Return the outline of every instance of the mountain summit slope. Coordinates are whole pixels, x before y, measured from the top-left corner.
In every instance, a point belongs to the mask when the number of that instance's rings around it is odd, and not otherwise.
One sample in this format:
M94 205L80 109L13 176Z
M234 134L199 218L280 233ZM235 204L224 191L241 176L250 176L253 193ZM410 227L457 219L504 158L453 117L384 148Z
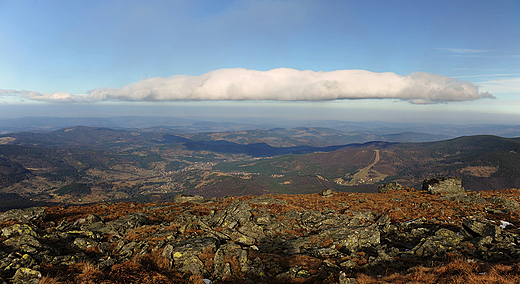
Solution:
M520 281L518 263L520 240L520 189L479 192L456 190L449 193L435 194L401 187L394 184L383 193L344 193L329 191L307 195L269 195L234 197L206 200L199 196L177 195L175 203L102 203L93 205L41 207L8 211L0 215L0 282L61 283L345 283L494 283L512 283Z

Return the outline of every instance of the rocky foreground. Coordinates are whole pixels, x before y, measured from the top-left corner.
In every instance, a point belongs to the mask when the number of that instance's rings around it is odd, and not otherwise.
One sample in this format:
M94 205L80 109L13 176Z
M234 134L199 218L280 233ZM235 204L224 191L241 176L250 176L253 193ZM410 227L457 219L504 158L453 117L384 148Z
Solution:
M470 192L460 187L460 179L426 179L422 190L403 188L396 184L390 184L381 188L379 193L368 194L325 191L319 194L246 196L207 200L197 197L179 195L173 204L108 203L82 206L17 209L0 214L0 283L459 283L520 283L520 237L518 227L520 223L520 190L514 189L500 191Z

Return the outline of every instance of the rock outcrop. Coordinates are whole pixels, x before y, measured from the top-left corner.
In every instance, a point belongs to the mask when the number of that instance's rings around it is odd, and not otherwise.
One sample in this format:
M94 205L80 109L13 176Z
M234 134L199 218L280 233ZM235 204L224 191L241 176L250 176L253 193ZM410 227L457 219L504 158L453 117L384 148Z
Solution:
M379 193L382 193L395 190L403 190L404 188L402 185L396 182L393 182L385 184L384 185L379 187L378 190Z
M44 277L55 277L65 283L204 283L355 283L357 277L382 277L394 273L409 273L419 266L437 267L454 258L466 259L486 265L507 264L520 258L520 237L516 228L519 214L517 203L520 191L514 190L498 193L467 194L466 199L448 200L442 196L398 188L383 193L367 194L334 192L334 198L325 198L324 194L228 198L207 202L199 199L194 203L190 199L168 204L139 204L135 203L99 204L86 206L38 208L10 211L0 214L0 283L37 283ZM428 185L447 184L442 180ZM495 214L507 209L508 214Z
M424 190L431 194L438 194L459 195L465 195L466 193L462 186L462 182L460 178L456 177L438 177L436 178L428 179L424 180L423 185L423 190Z

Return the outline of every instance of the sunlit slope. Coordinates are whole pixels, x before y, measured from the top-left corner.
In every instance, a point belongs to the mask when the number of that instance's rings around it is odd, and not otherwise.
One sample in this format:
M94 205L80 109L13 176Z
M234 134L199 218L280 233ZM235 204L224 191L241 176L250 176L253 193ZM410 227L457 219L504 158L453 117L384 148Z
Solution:
M351 181L357 177L359 183L382 183L392 181L399 181L406 185L413 186L432 176L460 176L468 189L477 190L511 188L520 186L520 138L505 138L494 136L469 136L439 142L421 143L410 143L396 144L379 142L348 146L340 150L326 153L315 153L311 154L286 156L252 162L245 162L223 165L219 168L224 171L245 171L268 175L276 174L293 175L321 175L329 180L335 180L346 185L352 185ZM363 170L367 171L362 178L358 175ZM379 154L377 162L374 161Z

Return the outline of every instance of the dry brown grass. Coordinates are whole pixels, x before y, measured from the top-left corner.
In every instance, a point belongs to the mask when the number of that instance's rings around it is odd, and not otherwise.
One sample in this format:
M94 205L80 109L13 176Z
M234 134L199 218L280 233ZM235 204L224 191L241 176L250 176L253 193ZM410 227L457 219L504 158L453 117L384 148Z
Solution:
M332 239L328 238L329 239L325 239L320 245L320 247L321 247L325 248L331 246L329 245L333 244L334 241Z
M41 284L60 284L64 282L61 282L59 277L55 277L43 276L38 283Z
M188 279L189 283L196 284L205 284L204 280L203 282L203 277L200 275L193 275Z
M134 258L134 262L141 264L146 270L154 271L163 272L170 270L172 267L172 263L168 258L164 257L161 255L162 251L163 250L159 251L154 251L151 253L147 254L143 256L138 256Z
M405 272L392 274L387 276L377 277L361 274L357 276L358 284L387 283L395 283L399 284L412 283L418 284L437 283L464 284L506 283L507 284L520 283L520 270L518 264L510 265L499 264L493 265L478 263L461 259L456 259L444 265L436 268L415 267Z
M214 260L215 252L213 248L209 247L208 247L204 249L204 251L200 254L198 255L199 259L203 262L206 270L208 271L212 271Z
M299 236L301 237L305 235L306 233L306 229L302 228L298 228L300 229L285 229L284 231L285 235L291 238L295 236Z
M103 279L105 275L104 274L97 266L91 263L87 262L82 264L82 269L80 274L75 277L75 282L77 283L88 284L95 284L99 283L99 281Z
M177 280L184 280L180 282L169 281L173 277L168 277L156 271L149 269L138 263L128 261L121 264L117 264L112 267L108 276L111 282L102 282L105 283L129 283L150 284L155 283L159 284L180 283L187 283L182 276L176 278L180 278ZM171 280L176 280L174 278Z
M4 229L3 228L12 226L16 224L18 224L21 222L13 220L9 219L8 219L6 220L5 220L1 222L0 223L0 229Z

